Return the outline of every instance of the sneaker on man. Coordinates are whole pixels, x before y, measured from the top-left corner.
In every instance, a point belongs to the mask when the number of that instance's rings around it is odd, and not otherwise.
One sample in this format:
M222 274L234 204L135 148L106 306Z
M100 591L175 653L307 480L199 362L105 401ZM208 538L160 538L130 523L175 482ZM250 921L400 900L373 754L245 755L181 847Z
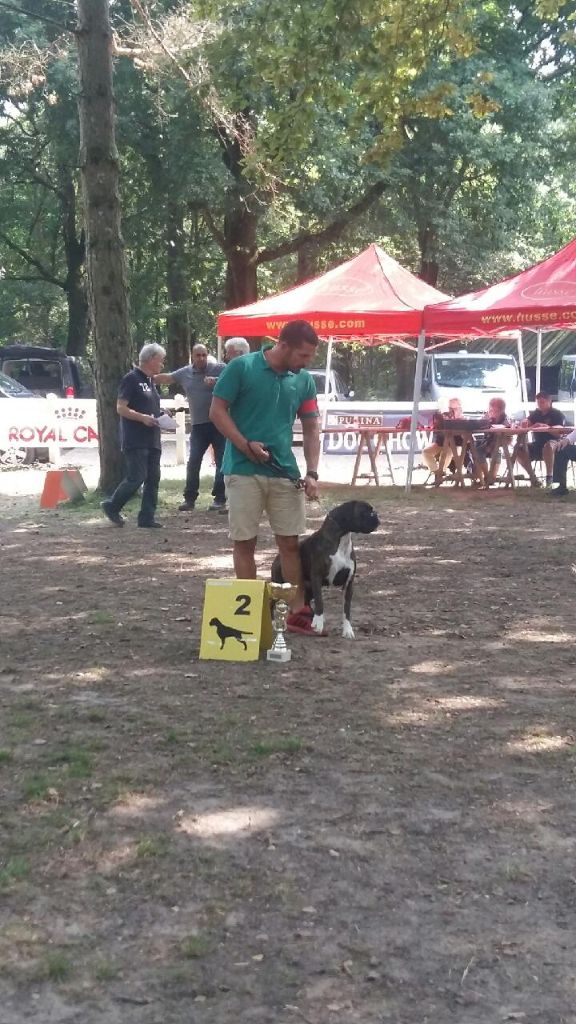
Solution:
M210 506L208 510L211 511L226 512L227 510L226 499L214 499Z
M569 492L568 488L562 486L552 487L549 493L550 497L558 498L568 496Z
M123 527L126 519L118 512L112 509L110 500L105 500L100 503L100 508L109 521L118 527Z
M178 511L187 512L194 511L195 507L195 502L191 502L186 500L178 506Z
M286 621L287 625L286 627L288 632L315 637L325 637L328 635L326 630L318 631L312 627L313 612L309 606L304 606L300 609L289 613Z

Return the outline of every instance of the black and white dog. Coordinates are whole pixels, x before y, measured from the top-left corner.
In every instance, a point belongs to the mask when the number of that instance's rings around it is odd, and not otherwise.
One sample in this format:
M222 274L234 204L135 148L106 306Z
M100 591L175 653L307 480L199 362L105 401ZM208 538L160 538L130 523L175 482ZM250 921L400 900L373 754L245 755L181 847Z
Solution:
M300 542L300 549L305 589L305 601L313 607L314 613L312 625L316 631L322 632L324 627L324 609L322 587L332 585L341 588L343 592L343 613L342 634L343 638L354 639L354 633L351 623L351 608L354 578L356 570L356 558L352 540L352 533L370 534L379 527L379 518L372 505L364 501L348 501L330 511L320 529ZM275 557L271 570L271 577L274 582L284 582L279 556Z

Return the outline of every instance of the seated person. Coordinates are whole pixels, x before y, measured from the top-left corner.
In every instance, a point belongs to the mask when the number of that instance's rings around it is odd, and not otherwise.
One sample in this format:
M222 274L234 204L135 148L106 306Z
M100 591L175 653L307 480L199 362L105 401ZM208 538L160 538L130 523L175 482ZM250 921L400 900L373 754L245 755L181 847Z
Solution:
M574 430L561 440L550 442L552 448L554 452L553 473L553 486L550 493L551 497L563 497L570 493L566 485L567 469L568 461L576 461L576 430Z
M434 430L432 443L425 447L422 452L423 461L430 472L436 475L439 470L439 462L442 452L444 444L444 434L441 429L443 422L452 419L461 419L463 414L460 399L453 398L449 400L447 413L436 412L433 417L433 426ZM462 446L462 438L457 436L453 439L458 447ZM453 472L454 460L452 459L448 468Z
M535 461L544 461L546 474L546 487L552 484L554 458L554 449L551 442L558 440L558 436L549 432L539 432L533 435L534 439L527 444L524 438L518 440L515 450L516 461L527 471L533 486L539 486L539 482L536 477L531 464ZM553 408L551 397L546 393L541 391L535 396L537 406L522 423L522 427L563 426L565 422L565 416L561 411Z
M488 476L487 464L489 458L491 461L491 469L490 476L493 477L492 470L496 470L500 460L498 438L497 434L492 432L483 434L483 438L476 443L477 463L476 470L480 469L484 475ZM504 400L500 398L492 398L489 403L487 418L493 426L500 425L504 427L510 427L510 422L506 414L506 405Z

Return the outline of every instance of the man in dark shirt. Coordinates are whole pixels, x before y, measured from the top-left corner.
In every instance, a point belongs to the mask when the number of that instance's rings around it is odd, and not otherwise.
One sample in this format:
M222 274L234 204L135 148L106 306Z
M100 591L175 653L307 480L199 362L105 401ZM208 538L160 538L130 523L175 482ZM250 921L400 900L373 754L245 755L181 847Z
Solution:
M139 366L125 375L120 384L118 393L117 410L120 420L122 449L126 464L126 475L110 498L101 503L101 509L110 521L119 527L124 525L124 517L120 514L123 507L143 484L141 506L138 518L138 526L146 528L161 528L155 518L160 478L161 433L157 418L161 415L160 399L152 378L162 370L166 353L163 347L155 343L144 345L139 355Z
M550 442L558 440L558 434L540 430L534 435L534 440L528 444L519 442L516 447L515 452L516 461L526 470L533 485L539 485L531 464L536 461L543 461L545 465L546 479L546 486L551 486L553 475L554 449ZM536 396L536 402L537 408L528 415L527 419L523 421L522 426L532 428L548 426L564 426L565 418L561 411L553 408L550 395L544 392L539 392Z

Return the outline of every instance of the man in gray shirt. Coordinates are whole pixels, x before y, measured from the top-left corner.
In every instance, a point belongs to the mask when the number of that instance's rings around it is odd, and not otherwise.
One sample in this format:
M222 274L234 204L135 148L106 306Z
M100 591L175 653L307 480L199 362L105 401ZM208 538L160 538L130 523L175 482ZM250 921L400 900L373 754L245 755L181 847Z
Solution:
M209 420L209 413L212 397L212 390L217 378L224 368L222 363L208 363L208 350L203 344L195 344L192 351L192 363L170 373L161 373L155 376L155 385L177 384L185 390L189 405L191 422L190 446L184 495L184 501L179 507L179 511L193 511L198 496L200 471L204 456L209 447L213 447L216 465L214 484L212 490L213 501L209 510L226 511L225 485L221 470L221 466L225 443L225 439Z

